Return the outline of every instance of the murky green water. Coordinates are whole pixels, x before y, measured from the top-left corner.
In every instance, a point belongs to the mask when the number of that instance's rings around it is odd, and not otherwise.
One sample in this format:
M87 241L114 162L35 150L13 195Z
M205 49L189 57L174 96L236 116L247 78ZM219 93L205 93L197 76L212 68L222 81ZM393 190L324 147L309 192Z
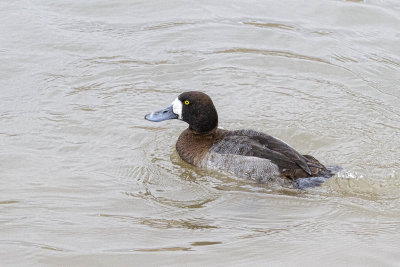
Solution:
M318 266L396 266L400 260L400 15L400 3L394 0L336 1L118 1L0 1L0 259L2 266L132 266L153 265ZM311 154L327 165L340 165L345 169L319 188L300 191L288 188L268 187L245 182L221 173L197 169L181 161L175 150L176 139L187 124L177 121L150 123L142 118L147 113L167 105L183 90L201 90L211 95L219 112L221 126L227 129L251 128L271 134L289 143L302 153Z

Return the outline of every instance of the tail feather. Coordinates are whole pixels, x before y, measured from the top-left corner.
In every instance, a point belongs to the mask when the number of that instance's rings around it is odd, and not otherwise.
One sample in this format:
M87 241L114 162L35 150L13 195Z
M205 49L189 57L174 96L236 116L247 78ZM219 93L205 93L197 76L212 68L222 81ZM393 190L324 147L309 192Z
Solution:
M324 176L311 177L303 178L299 178L293 181L292 183L294 188L303 190L307 188L312 188L320 186L328 179L334 175L341 170L342 170L342 167L338 166L327 166L329 167L324 167L328 173L325 173Z

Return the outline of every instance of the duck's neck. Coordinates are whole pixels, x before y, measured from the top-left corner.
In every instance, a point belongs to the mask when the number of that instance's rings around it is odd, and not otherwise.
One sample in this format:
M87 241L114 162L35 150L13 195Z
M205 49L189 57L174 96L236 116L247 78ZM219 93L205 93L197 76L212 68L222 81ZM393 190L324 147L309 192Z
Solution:
M220 129L216 126L210 130L206 131L200 131L202 132L197 131L190 126L189 126L187 130L188 131L192 134L196 136L204 137L211 136L211 137L216 135Z

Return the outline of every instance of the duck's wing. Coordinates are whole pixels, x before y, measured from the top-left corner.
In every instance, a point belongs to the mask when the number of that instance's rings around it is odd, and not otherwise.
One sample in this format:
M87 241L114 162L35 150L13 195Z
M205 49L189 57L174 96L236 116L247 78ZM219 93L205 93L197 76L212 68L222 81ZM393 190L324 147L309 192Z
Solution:
M251 130L241 130L237 131L231 131L221 140L210 148L214 152L224 154L233 154L245 156L250 156L268 159L273 163L277 165L282 172L293 178L299 175L311 175L313 174L309 167L307 158L302 155L282 141L269 135Z

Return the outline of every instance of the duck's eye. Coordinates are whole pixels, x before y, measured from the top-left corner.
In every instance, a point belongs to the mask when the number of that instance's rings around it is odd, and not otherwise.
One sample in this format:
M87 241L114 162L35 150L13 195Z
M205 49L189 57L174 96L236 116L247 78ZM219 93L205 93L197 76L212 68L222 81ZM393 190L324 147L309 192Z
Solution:
M184 102L185 105L189 105L191 103L187 100L185 101Z

